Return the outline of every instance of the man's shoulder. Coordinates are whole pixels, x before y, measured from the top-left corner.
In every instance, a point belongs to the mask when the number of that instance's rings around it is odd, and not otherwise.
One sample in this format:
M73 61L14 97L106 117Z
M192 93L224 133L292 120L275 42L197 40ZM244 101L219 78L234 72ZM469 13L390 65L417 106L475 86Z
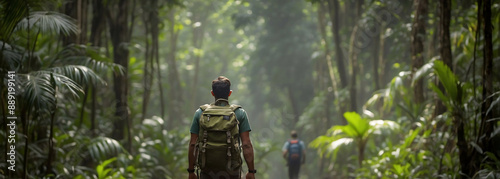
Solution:
M238 107L233 111L236 112L240 112L245 113L246 112L244 108L240 106Z
M240 105L234 104L232 104L230 105L232 109L233 109L235 113L246 113L245 109Z
M195 111L195 114L201 114L203 111L203 109L199 108Z

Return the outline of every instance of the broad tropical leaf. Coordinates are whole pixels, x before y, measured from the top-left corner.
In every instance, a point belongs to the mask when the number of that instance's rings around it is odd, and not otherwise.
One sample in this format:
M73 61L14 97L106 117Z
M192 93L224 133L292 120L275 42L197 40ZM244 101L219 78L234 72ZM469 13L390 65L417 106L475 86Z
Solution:
M360 115L355 112L345 112L344 115L348 122L348 125L337 125L332 127L328 130L327 135L319 136L308 145L313 148L317 148L320 155L323 156L331 157L335 160L338 151L341 146L349 145L354 142L358 145L363 145L369 139L372 134L382 134L382 130L387 131L399 130L399 125L393 121L383 120L374 120L370 121L361 117Z
M348 122L348 126L350 126L356 133L356 135L355 136L351 136L351 134L347 134L351 137L363 137L366 133L368 130L370 126L368 120L361 118L361 116L355 112L347 112L343 114L345 115L344 116ZM346 131L351 129L344 128L345 132Z
M442 83L448 94L454 101L457 101L459 96L458 93L458 81L455 75L450 69L449 67L445 65L442 61L438 60L437 60L435 61L434 62L434 69L441 83Z
M443 103L448 109L448 110L453 108L452 107L452 106L450 102L450 98L443 93L444 92L440 90L434 83L430 83L430 87L438 96Z
M30 13L29 17L23 19L19 22L14 30L26 30L30 29L31 30L38 31L46 33L57 33L55 34L61 33L66 36L79 33L78 26L75 24L73 19L67 15L55 12L47 11L36 11Z

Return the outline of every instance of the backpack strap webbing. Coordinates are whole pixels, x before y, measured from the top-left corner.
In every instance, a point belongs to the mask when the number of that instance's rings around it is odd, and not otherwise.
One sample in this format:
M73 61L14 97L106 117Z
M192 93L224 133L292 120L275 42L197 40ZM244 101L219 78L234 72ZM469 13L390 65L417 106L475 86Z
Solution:
M201 150L202 154L202 162L201 167L204 168L206 163L206 147L208 135L207 136L207 132L205 129L203 136L203 145Z
M227 141L227 147L228 145L227 152L227 169L231 170L231 155L232 157L231 151L232 141L231 139L232 135L231 137L231 133L230 131L226 131Z
M203 111L205 111L210 105L211 104L206 104L201 106L200 105L200 109Z
M242 106L238 105L231 104L230 107L232 111L234 111L238 109L238 108L242 108ZM210 107L211 104L207 104L200 106L200 108L203 112L204 111L209 107Z
M231 109L234 111L238 109L238 108L242 108L242 106L238 105L232 105L234 104L230 105Z

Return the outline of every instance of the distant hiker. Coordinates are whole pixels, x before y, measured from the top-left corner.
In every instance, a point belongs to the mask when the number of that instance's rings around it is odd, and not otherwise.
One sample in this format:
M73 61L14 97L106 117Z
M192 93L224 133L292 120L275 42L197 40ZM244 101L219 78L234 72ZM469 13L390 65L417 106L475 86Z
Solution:
M247 179L254 179L256 171L254 167L254 158L253 147L249 135L251 130L247 115L245 111L241 106L229 104L228 98L232 93L230 80L223 76L221 76L212 81L212 90L211 92L215 99L215 103L203 105L195 112L192 124L190 130L191 136L188 153L189 166L187 170L189 173L189 179L194 179L198 177L195 173L195 167L202 171L199 174L201 179L241 179L242 160L240 154L242 149L248 168Z
M306 149L304 143L300 139L299 141L298 136L296 131L291 131L291 139L286 142L285 143L282 149L283 153L283 156L287 162L289 178L292 179L298 179L301 165L305 163L306 156L305 149Z

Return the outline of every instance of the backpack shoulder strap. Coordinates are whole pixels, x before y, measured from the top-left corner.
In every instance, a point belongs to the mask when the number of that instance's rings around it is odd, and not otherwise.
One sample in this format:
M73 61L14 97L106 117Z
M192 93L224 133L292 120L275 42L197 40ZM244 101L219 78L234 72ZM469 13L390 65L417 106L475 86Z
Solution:
M241 108L243 107L239 105L237 105L231 104L230 106L231 110L235 111L236 109Z
M205 111L210 105L211 104L206 104L201 106L200 105L200 109L203 111Z

